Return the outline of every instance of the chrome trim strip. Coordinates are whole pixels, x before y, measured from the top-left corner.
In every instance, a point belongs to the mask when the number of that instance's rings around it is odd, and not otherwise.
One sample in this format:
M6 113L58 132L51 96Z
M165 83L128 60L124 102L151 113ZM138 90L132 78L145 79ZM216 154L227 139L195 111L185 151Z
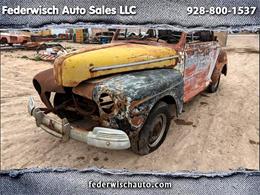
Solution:
M174 59L179 58L179 55L173 55L175 56L170 56L162 58L154 59L145 61L129 63L125 64L120 64L107 66L99 67L90 67L90 71L94 72L97 71L108 70L113 69L126 67L140 65L153 63L158 62Z
M45 114L41 109L37 107L32 97L29 97L28 107L28 111L30 115L34 117L36 121L36 125L48 133L65 141L67 141L71 138L88 144L96 147L109 149L120 150L131 148L131 144L128 135L123 131L118 129L114 129L102 127L94 127L92 131L82 131L81 129L71 126L66 118L64 118L60 121L53 119Z

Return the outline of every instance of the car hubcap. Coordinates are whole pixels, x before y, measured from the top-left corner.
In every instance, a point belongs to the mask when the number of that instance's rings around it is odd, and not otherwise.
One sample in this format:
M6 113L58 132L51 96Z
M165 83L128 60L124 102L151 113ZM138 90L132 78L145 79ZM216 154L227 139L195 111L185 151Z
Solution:
M155 120L154 122L154 126L152 127L154 127L149 138L149 145L150 147L154 147L159 143L163 136L166 129L166 116L164 114L160 114Z

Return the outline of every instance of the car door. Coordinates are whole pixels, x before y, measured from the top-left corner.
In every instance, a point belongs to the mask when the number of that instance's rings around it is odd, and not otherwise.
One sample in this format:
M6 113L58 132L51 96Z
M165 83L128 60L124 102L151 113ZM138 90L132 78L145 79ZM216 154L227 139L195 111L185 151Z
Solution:
M186 43L184 51L184 102L189 101L193 97L202 91L208 86L211 81L211 76L215 66L216 62L220 49L218 46L217 42L212 40L214 39L213 35L205 33L211 31L207 31L203 33L188 34Z

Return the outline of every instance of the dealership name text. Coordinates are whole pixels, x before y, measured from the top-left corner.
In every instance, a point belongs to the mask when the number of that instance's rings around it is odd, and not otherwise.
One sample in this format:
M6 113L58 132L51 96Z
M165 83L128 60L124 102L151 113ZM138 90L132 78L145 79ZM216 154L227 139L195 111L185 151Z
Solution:
M94 15L114 15L118 14L123 15L135 15L136 13L136 6L126 6L112 7L100 6L102 7L91 6L87 8L78 6L72 7L65 6L62 8L58 7L54 5L50 7L39 6L37 7L24 7L18 6L14 7L2 6L1 13L4 15L56 15L87 15L85 14Z

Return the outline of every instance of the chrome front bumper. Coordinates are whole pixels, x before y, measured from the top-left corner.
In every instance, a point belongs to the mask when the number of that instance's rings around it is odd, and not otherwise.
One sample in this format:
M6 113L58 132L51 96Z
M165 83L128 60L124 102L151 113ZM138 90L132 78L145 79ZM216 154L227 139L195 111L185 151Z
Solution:
M28 106L28 113L35 118L37 127L40 127L47 132L66 141L70 139L70 138L87 143L88 144L96 147L110 149L119 150L126 149L130 147L130 141L128 135L124 131L120 130L101 127L94 127L92 131L84 131L80 129L71 126L67 119L65 118L60 121L55 120L50 117L37 107L32 97L29 97Z

